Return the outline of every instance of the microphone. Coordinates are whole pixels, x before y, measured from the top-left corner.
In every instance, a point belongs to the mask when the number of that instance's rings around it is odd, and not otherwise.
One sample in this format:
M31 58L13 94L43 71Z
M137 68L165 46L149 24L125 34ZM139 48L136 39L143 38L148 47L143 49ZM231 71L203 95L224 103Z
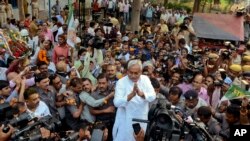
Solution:
M150 123L150 121L146 120L133 118L132 121L136 122L145 123Z

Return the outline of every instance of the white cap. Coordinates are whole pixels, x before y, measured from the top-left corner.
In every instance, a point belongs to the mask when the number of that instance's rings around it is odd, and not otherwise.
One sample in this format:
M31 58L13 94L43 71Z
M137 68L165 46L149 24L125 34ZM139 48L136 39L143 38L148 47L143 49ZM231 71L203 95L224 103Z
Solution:
M123 43L125 41L128 41L130 39L126 36L125 35L122 39Z
M23 36L29 36L29 33L27 29L23 29L20 31L20 35Z
M81 39L78 37L76 37L76 41L74 42L78 43L81 43Z

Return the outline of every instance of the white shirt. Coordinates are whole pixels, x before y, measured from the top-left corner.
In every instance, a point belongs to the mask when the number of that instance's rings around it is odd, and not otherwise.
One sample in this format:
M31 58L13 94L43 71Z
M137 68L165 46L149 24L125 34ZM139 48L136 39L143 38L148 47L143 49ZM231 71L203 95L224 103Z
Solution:
M6 71L9 69L2 67L0 67L0 80L7 80L6 73Z
M114 4L113 1L109 1L108 4L108 9L112 9Z
M126 62L128 62L130 58L130 54L128 53L125 54L125 55L121 53L118 57L118 59L125 59Z
M35 111L30 111L32 110L27 109L29 113L30 113L35 117L39 117L37 118L48 116L46 115L51 115L51 114L47 105L42 101L40 101L38 106Z
M87 31L90 35L95 36L95 33L94 28L90 27L89 27Z
M58 42L58 36L63 34L64 32L61 26L58 30L56 37L55 36L55 41Z
M65 22L62 16L61 15L57 15L56 17L59 23L60 22L62 24L66 23Z
M134 132L132 126L133 122L132 121L133 118L148 120L149 102L153 101L156 97L156 95L151 83L148 77L144 75L141 75L140 78L137 83L138 85L139 90L140 90L144 93L145 97L145 99L142 98L137 95L133 97L130 101L127 101L127 97L132 91L134 86L134 82L133 82L126 76L122 78L117 82L115 90L114 103L114 105L118 108L117 110L115 122L113 129L113 137L114 141L135 141L133 134ZM140 123L141 128L145 131L146 131L147 124L145 123Z
M164 20L166 23L168 19L169 18L167 13L162 13L160 19Z
M40 47L37 47L35 50L35 51L34 55L30 58L31 62L31 64L35 65L37 61L39 50L40 52Z
M123 9L124 3L123 2L119 2L119 4L118 2L119 12L123 12L124 11L124 7Z

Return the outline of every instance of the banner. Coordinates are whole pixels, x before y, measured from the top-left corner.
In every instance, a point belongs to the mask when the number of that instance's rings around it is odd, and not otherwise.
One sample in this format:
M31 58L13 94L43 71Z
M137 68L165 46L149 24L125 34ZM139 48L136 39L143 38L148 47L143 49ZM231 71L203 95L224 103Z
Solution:
M221 102L222 101L224 100L228 100L242 98L245 96L248 96L246 97L250 98L250 92L244 90L237 86L233 85L232 85L225 94L222 98Z
M67 21L68 26L67 37L67 43L72 47L76 46L75 45L76 39L76 26L74 22L75 18L74 20L74 12L72 0L69 0L69 15Z

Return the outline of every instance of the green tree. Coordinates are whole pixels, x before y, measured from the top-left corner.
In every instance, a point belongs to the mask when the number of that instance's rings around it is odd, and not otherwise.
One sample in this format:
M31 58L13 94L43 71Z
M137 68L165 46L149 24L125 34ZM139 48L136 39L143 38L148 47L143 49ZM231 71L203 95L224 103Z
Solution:
M199 8L200 6L201 0L195 0L194 2L193 9L193 13L199 12Z

